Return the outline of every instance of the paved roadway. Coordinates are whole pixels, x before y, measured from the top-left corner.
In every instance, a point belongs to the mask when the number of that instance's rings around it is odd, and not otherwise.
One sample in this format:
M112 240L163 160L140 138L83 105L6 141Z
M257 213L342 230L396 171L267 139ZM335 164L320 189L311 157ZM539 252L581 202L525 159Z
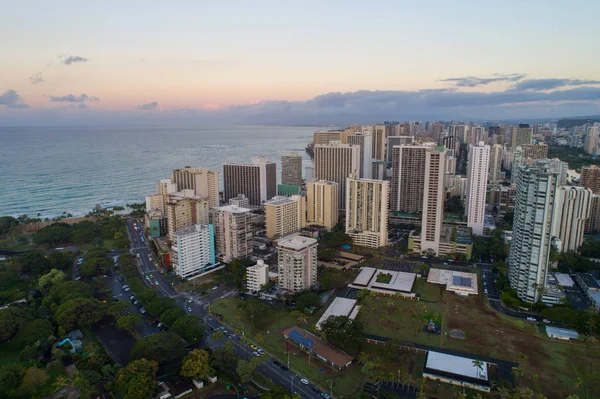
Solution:
M147 240L142 242L143 226L138 223L141 231L135 232L133 225L134 219L127 219L127 230L132 246L132 252L139 256L140 265L144 283L148 284L144 277L152 275L152 280L158 293L175 299L177 306L183 309L188 314L192 314L200 317L206 327L207 341L212 348L218 348L228 341L232 342L236 355L249 360L253 357L252 350L248 344L243 344L240 338L224 334L222 342L213 342L210 338L213 329L226 328L220 322L209 315L208 310L210 303L218 299L234 295L236 291L223 285L217 289L209 291L206 296L199 299L188 294L181 294L175 291L170 281L164 278L157 266L156 259L150 260L152 253L147 244ZM285 370L274 363L275 359L265 353L263 362L257 368L261 373L283 387L307 399L323 399L318 389L312 385L305 385L300 382L302 377L290 370ZM121 285L115 276L113 280L113 292L121 293Z

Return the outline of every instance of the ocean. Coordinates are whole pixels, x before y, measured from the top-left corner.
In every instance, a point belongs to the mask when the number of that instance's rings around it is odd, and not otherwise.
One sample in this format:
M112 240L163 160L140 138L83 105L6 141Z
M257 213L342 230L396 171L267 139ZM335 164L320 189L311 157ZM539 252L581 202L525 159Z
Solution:
M222 164L229 162L250 163L252 156L263 155L278 163L278 175L280 175L280 156L295 150L304 157L303 166L313 165L311 159L303 150L318 127L244 126L233 126L189 127L0 127L0 216L7 215L16 216L24 214L51 218L65 212L78 216L84 215L98 205L111 207L144 200L144 196L155 192L155 184L161 179L170 177L173 169L189 166L203 166L222 172Z

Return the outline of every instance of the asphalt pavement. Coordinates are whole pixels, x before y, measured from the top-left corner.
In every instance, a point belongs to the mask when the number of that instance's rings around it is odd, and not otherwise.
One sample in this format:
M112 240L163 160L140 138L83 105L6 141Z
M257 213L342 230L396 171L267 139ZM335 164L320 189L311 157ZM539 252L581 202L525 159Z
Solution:
M143 275L142 279L146 285L153 287L144 277L152 275L151 280L154 284L154 288L159 294L173 298L178 306L188 314L196 315L201 319L206 328L207 341L213 349L222 346L228 341L232 343L236 354L241 358L250 359L254 357L253 352L249 345L242 343L239 336L234 337L230 334L223 334L223 340L214 343L210 338L213 329L225 328L227 332L227 327L223 325L217 320L209 315L208 308L210 303L219 299L235 295L236 290L222 284L216 289L209 292L201 298L176 292L169 280L164 278L154 259L150 261L152 253L148 246L147 240L142 241L143 225L137 224L141 227L138 232L135 231L132 219L127 219L127 230L132 246L132 253L139 256L140 266L137 270ZM275 359L265 354L261 357L264 361L257 367L258 371L281 386L290 391L299 394L302 398L311 399L323 399L320 390L312 384L304 385L300 381L303 377L290 370L285 370L274 363ZM118 283L115 275L112 286L120 290L120 284L114 284L114 280Z

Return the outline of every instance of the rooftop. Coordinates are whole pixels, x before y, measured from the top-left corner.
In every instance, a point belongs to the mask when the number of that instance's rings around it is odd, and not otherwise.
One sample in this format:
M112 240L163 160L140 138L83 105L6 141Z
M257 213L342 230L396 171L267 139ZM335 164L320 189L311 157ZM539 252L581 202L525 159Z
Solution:
M563 286L564 287L570 287L574 286L574 282L570 276L569 274L563 273L555 273L554 275L559 285Z
M600 285L596 279L595 279L591 273L577 273L577 277L583 281L587 288L592 289L600 289Z
M336 297L334 300L326 310L316 324L316 328L320 329L321 324L326 321L329 317L334 316L347 316L353 319L358 312L354 312L357 302L357 300L339 297Z
M407 272L379 269L368 267L363 267L360 274L350 286L357 289L366 288L373 291L385 293L396 292L411 292L414 282L416 278L416 274ZM390 275L389 282L377 282L378 275Z
M305 330L295 326L287 328L283 332L284 336L299 345L314 353L318 356L340 368L342 368L349 364L353 359L353 357L342 351L330 346L318 337Z
M428 369L438 371L487 382L489 379L487 369L488 364L483 361L481 369L474 364L474 359L451 355L439 352L429 351L427 357L425 368Z
M241 214L242 213L251 212L251 209L241 207L234 205L224 205L226 206L217 207L214 209L225 212Z
M296 250L301 250L319 242L315 239L295 234L293 235L287 236L279 239L275 241L277 245L277 247L281 247Z
M196 225L191 226L181 229L174 233L175 236L185 236L185 235L201 231L201 230L205 230L209 228L209 226L207 225L196 224Z
M579 335L575 330L568 329L549 326L546 326L546 332L549 337L554 337L561 338L559 337L570 339L578 339Z
M435 268L430 268L427 281L430 283L446 285L446 290L467 294L478 294L478 287L477 276L475 273L471 273Z
M282 205L289 203L296 202L298 198L298 196L293 196L289 197L285 196L275 196L270 200L265 203L265 206L269 205L273 206L277 206Z

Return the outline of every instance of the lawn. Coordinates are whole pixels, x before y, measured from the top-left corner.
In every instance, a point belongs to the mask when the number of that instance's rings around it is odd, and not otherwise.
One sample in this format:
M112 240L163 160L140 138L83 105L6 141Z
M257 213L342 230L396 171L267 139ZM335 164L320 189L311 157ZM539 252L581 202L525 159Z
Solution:
M175 288L178 292L184 292L195 293L204 292L208 291L211 287L215 285L216 281L216 273L211 273L206 275L177 285Z
M428 283L425 278L417 278L413 286L413 292L419 295L422 301L431 302L437 302L441 299L443 291L446 288L442 285L432 284Z

